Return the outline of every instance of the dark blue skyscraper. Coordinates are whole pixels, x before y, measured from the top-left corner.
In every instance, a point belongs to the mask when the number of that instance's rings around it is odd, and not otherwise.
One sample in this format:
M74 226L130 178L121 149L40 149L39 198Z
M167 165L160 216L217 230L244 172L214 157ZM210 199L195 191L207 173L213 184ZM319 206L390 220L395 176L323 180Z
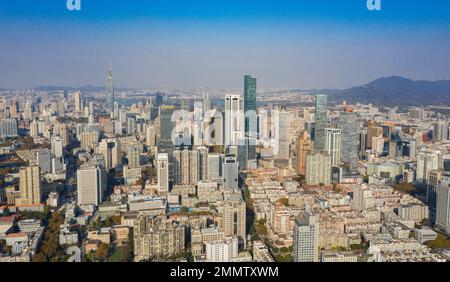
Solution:
M327 95L318 95L316 96L315 107L315 111L316 109L315 116L315 149L318 150L324 150L325 144L324 131L327 126Z
M256 114L257 106L256 101L257 79L249 75L244 75L244 102L245 124L245 131L246 141L244 146L247 146L246 150L240 150L247 153L244 159L252 160L256 160L256 150L257 126L257 118ZM242 156L239 157L242 158Z

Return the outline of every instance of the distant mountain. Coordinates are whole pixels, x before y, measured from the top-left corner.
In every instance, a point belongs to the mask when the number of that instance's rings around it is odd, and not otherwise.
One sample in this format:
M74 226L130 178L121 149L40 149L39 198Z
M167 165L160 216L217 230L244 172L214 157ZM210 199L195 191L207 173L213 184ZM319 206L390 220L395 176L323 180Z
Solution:
M401 77L395 76L390 77L381 78L362 86L341 90L324 90L318 91L329 95L329 100L333 102L339 102L346 101L350 103L354 103L358 102L365 103L370 103L380 105L394 105L403 106L408 105L445 104L450 105L450 81L446 80L436 81L416 81Z
M75 87L77 88L72 87L60 86L40 86L35 88L36 91L46 91L50 92L57 91L65 91L63 90L72 91L105 91L106 88L104 87L99 87L93 86L87 85L89 86Z
M100 86L96 86L89 85L85 86L77 87L55 86L40 86L35 88L36 91L44 91L48 92L61 91L67 90L68 91L72 91L93 92L102 92L106 91L106 87ZM115 88L116 91L127 91L132 89L126 88Z

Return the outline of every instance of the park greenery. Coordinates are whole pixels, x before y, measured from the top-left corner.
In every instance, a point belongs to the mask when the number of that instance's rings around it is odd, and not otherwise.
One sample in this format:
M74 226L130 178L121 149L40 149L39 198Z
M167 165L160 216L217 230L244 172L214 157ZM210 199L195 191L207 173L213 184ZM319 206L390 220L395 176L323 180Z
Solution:
M47 228L45 232L44 238L39 251L33 258L33 262L57 262L64 261L65 257L64 251L59 244L59 238L60 226L64 221L64 217L60 212L56 211L52 215L49 221Z

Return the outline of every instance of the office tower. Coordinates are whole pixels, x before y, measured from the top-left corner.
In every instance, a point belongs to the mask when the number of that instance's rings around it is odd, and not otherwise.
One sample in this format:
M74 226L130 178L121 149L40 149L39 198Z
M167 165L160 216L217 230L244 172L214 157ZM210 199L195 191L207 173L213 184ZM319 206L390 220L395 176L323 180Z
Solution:
M59 136L54 136L52 139L52 145L51 143L52 153L57 157L63 157L64 155L64 147L62 138Z
M37 159L36 157L37 165L40 167L42 175L43 174L52 172L51 160L52 160L51 150L47 149L42 149L44 150L39 150L37 153Z
M107 171L112 170L110 169L115 169L117 166L122 164L122 154L121 150L120 141L115 139L103 139L100 143L98 149L99 153L103 155L104 157L105 163L105 167Z
M306 183L309 185L317 185L321 184L328 185L331 183L331 157L327 153L323 152L319 152L315 151L307 155L306 160Z
M127 151L128 167L133 168L140 168L140 153L141 155L140 149L138 145L129 145Z
M377 137L372 137L371 146L371 150L375 155L379 156L383 155L384 151L384 139L381 135Z
M445 120L443 121L439 121L433 124L433 141L439 141L448 140L449 138L449 122Z
M256 94L257 84L257 80L249 75L244 75L244 104L245 126L245 135L248 140L246 140L247 153L246 157L250 161L256 161L256 140L258 135L257 120L257 103ZM247 159L245 162L247 163Z
M182 99L180 104L181 110L186 110L184 111L190 112L190 107L191 101L188 99Z
M213 263L222 262L232 262L232 259L238 257L239 244L239 240L235 237L233 238L226 238L223 240L219 240L205 243L205 253L207 262L215 262Z
M443 170L446 172L450 172L450 154L447 154L447 155L443 157Z
M222 155L218 154L208 154L207 159L207 180L212 181L217 181L221 179L222 171Z
M324 131L327 126L327 119L328 121L327 112L327 95L316 95L315 108L315 137L314 141L315 141L314 145L316 150L323 150L325 145L324 135Z
M154 124L148 124L146 128L146 145L149 147L155 147L157 143L156 144L157 138L157 130Z
M300 217L295 220L293 235L293 262L318 262L319 258L319 217L307 211Z
M222 169L223 185L224 189L230 189L234 190L239 188L238 179L239 181L239 169L238 164L239 166L238 160L235 156L231 155L226 155L222 160Z
M136 133L136 121L134 117L128 117L127 120L127 134L130 135L135 135Z
M6 118L0 120L0 138L11 137L17 137L18 135L18 120L14 118Z
M426 189L426 194L427 204L429 208L429 213L431 222L434 223L435 221L436 214L437 196L437 190L440 183L444 175L444 171L436 170L432 170L434 171L430 171L428 183Z
M224 200L223 205L223 230L226 237L237 237L239 241L239 245L244 249L246 245L246 206L245 202L240 195L230 195Z
M209 152L208 147L200 146L202 147L198 147L197 150L199 153L199 176L199 180L206 181L208 180L208 156Z
M159 217L140 216L135 222L133 228L133 236L135 261L140 261L152 259L164 259L170 257L179 257L185 252L185 229L184 225L173 220Z
M107 185L107 173L105 169L99 167L89 166L81 166L77 171L77 201L78 205L92 205L97 206L102 203L106 191Z
M210 100L209 93L203 93L202 97L203 99L203 114L206 115L211 109L211 104Z
M249 75L245 75L244 78L244 113L246 114L250 111L254 111L256 117L257 106L256 101L257 101L256 97L257 81L256 79ZM255 128L250 128L250 122L246 117L245 124L245 131L247 135L251 129L256 130L256 125L255 123ZM256 119L254 122L256 123Z
M113 113L113 117L117 117L115 116L114 115L115 93L114 84L113 74L112 70L112 66L111 66L108 72L108 76L106 88L107 93L105 94L107 95L106 100L107 111L111 113Z
M41 179L41 168L37 165L31 165L29 166L20 168L19 173L19 180L20 200L21 205L33 205L40 204L42 196Z
M324 133L325 133L324 138L325 136L325 147L324 149L328 154L331 158L331 165L335 167L340 166L341 162L341 149L342 131L339 129L329 128L325 128Z
M174 183L179 184L192 185L196 185L199 179L200 173L200 154L198 150L191 150L186 149L182 150L174 150L173 155L174 162L173 167L174 171L173 175L174 179Z
M83 98L84 100L82 92L79 91L74 93L75 111L79 113L83 112L84 108L84 103Z
M278 124L277 131L275 135L276 142L277 146L276 155L278 159L289 159L290 155L290 131L289 133L290 127L290 123L292 119L290 113L283 108L278 113Z
M239 145L237 146L232 146L235 147L237 149L237 153L239 165L239 168L242 170L247 170L248 168L248 138L244 138L246 139L241 139L237 142L239 142Z
M374 138L382 138L383 132L382 128L375 123L376 122L372 120L370 121L369 121L367 129L366 147L367 149L371 149L376 148L376 145L378 144L373 144L374 140Z
M434 170L441 170L440 164L441 165L442 154L440 151L428 149L421 149L417 154L416 184L420 189L425 189L428 182L429 177L429 173Z
M224 145L224 130L223 117L222 112L216 109L212 109L210 112L205 115L203 136L205 145L214 146L220 146Z
M360 131L359 140L359 156L362 160L364 158L367 147L366 148L367 142L367 128L366 130L365 128Z
M196 146L201 146L205 144L205 140L206 140L204 132L205 120L202 104L201 102L194 102L194 109L193 113L190 113L191 123L191 133L193 140L193 145Z
M440 182L437 188L437 203L436 222L436 226L444 231L448 234L450 234L450 174L447 172Z
M157 174L158 192L162 193L166 193L169 192L169 158L167 153L159 153L157 156L156 162L157 170Z
M359 139L360 138L359 131L359 126L356 120L356 116L352 108L347 107L340 114L338 122L338 128L342 130L342 139L341 158L341 162L345 165L352 170L356 170L358 167L359 157L358 159Z
M91 115L93 115L95 112L95 105L93 101L91 101L88 103L89 113Z
M301 175L305 175L306 160L306 156L310 153L312 149L311 140L308 135L306 131L303 131L300 135L297 140L296 152L297 158L297 173Z
M96 131L90 131L88 132L84 132L80 134L80 138L81 148L86 149L93 149L98 146L99 142L99 133Z
M243 101L239 95L226 95L225 100L225 130L224 134L225 142L225 146L229 146L238 145L238 141L241 139L244 139L244 116Z
M172 116L175 111L176 108L173 106L160 106L159 111L159 137L158 148L162 149L166 149L172 147L173 147L172 136L172 132L175 127L175 123L173 122L172 121Z

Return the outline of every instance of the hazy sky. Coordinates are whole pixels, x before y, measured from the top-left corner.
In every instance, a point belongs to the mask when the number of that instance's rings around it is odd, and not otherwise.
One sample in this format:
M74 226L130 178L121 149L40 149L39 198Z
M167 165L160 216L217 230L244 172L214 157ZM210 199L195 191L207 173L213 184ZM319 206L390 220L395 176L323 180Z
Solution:
M200 87L223 88L242 88L244 73L257 76L259 88L323 88L356 86L384 76L399 75L415 79L437 80L450 78L450 0L382 0L382 11L372 12L366 9L366 0L149 0L82 0L82 11L72 13L66 9L66 0L0 0L0 88L24 88L46 85L77 86L86 85L105 85L108 64L112 62L117 86L140 88L161 88L166 87L195 88Z

